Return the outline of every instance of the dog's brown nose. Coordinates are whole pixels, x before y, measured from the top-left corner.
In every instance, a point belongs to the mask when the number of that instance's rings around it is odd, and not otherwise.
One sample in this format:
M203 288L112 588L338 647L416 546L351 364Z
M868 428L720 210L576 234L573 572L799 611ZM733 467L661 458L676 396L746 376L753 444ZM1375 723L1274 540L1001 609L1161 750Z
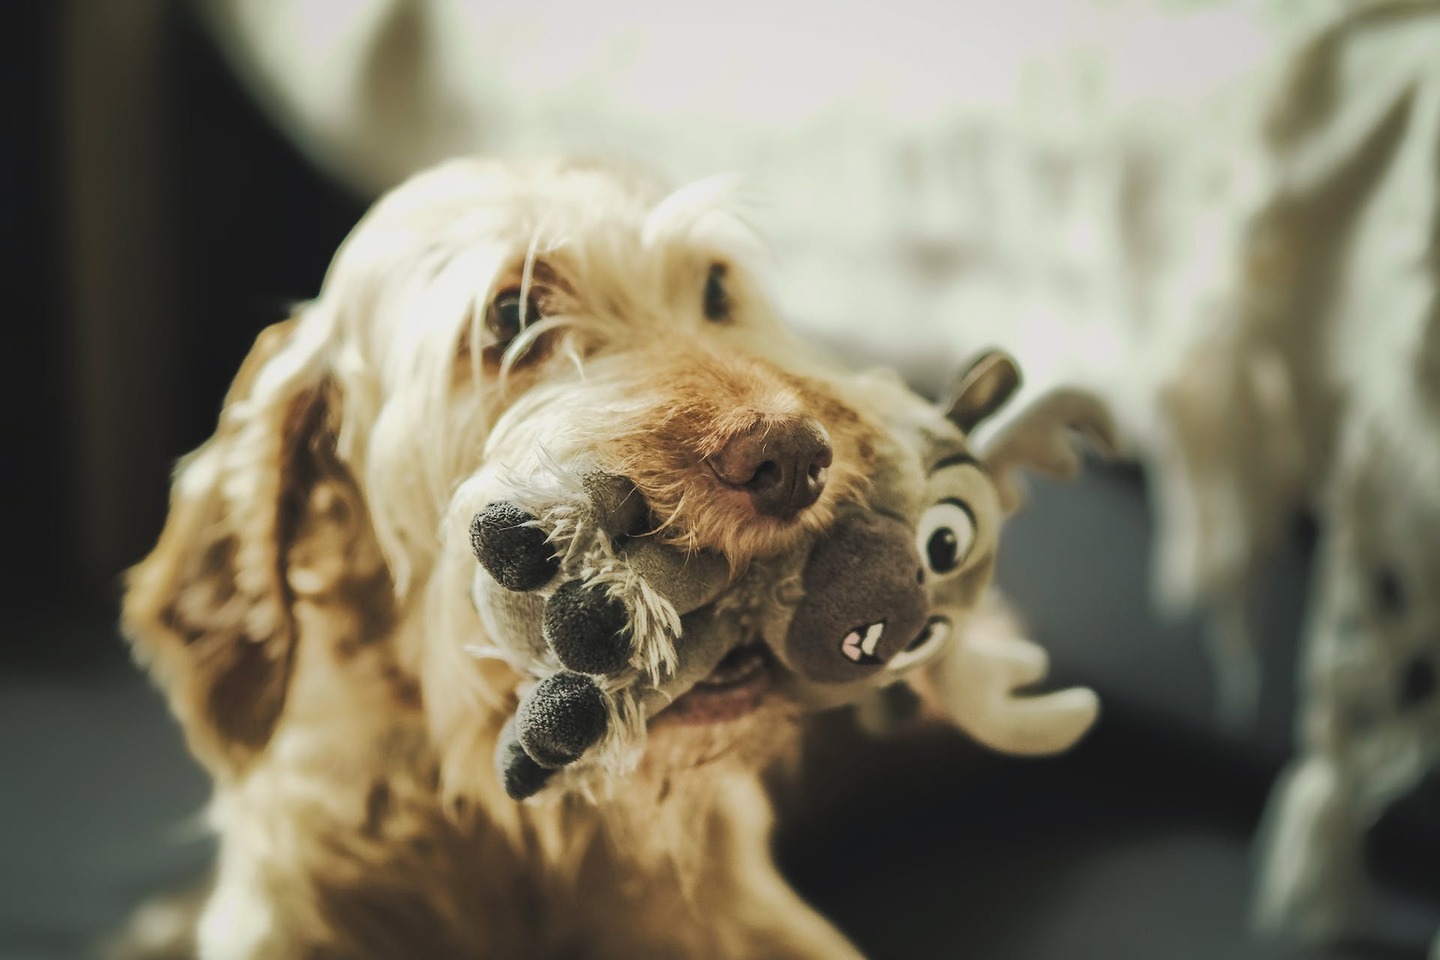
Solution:
M826 483L827 470L834 458L828 435L819 421L809 417L790 417L762 422L733 437L709 462L716 475L728 486L748 491L758 512L786 519L791 518L817 501Z

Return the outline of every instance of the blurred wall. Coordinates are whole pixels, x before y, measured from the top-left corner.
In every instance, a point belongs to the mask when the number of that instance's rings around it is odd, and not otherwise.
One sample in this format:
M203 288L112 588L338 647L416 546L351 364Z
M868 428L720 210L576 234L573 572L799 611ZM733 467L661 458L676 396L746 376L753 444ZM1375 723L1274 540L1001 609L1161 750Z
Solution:
M65 564L68 517L68 454L64 431L69 400L63 386L64 321L61 313L57 179L57 89L54 71L59 5L23 3L0 5L0 117L4 118L0 155L0 300L7 314L0 324L0 416L3 420L3 496L7 549L0 579L0 600L8 610L51 588Z
M7 4L0 14L0 100L9 123L0 155L4 301L12 311L0 357L7 454L4 474L13 551L3 585L6 615L13 621L79 609L112 615L121 571L152 546L163 519L173 461L209 436L225 389L258 330L284 316L292 302L314 295L333 250L364 205L314 172L239 91L188 4L166 0L74 0L55 4Z

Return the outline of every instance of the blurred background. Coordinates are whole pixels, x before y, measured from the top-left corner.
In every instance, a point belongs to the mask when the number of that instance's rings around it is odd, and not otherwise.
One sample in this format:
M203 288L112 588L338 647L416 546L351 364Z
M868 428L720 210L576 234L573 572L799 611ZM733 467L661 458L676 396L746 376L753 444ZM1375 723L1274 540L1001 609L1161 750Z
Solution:
M1246 408L1216 404L1241 443L1196 445L1173 401L1214 343L1259 340L1289 368L1302 410L1321 407L1288 348L1321 328L1423 329L1434 303L1440 142L1440 16L1433 4L1282 0L1088 0L690 5L627 0L526 5L459 0L60 0L0 8L0 99L9 122L0 158L7 349L2 350L10 552L0 617L0 958L82 957L142 900L203 876L213 852L197 825L207 784L114 630L120 571L144 555L161 528L173 460L209 436L227 384L258 331L316 292L333 250L376 194L421 166L456 153L600 152L640 157L679 181L723 170L742 173L775 253L776 297L795 325L855 362L896 364L919 390L934 391L978 348L1000 344L1020 358L1031 394L1062 381L1092 386L1112 402L1127 439L1127 462L1095 466L1077 486L1038 485L1001 558L1000 581L1068 681L1096 685L1107 707L1098 731L1070 756L1045 762L992 758L949 735L857 748L843 718L827 719L779 852L799 887L872 956L1019 958L1423 957L1440 922L1440 796L1428 780L1380 817L1366 839L1366 870L1378 886L1372 912L1336 943L1290 945L1249 935L1254 835L1272 782L1293 749L1297 659L1316 600L1312 560L1328 526L1318 496L1233 475L1272 440ZM1218 567L1246 588L1240 655L1217 659L1206 648L1236 632ZM1319 475L1338 420L1302 417L1306 465ZM1429 263L1420 299L1386 298L1392 272ZM1194 506L1209 488L1245 501L1217 514ZM1236 529L1244 550L1220 564L1212 540ZM1269 238L1278 210L1324 213L1281 221L1278 275ZM1343 274L1320 304L1292 294ZM1229 399L1223 377L1197 396Z

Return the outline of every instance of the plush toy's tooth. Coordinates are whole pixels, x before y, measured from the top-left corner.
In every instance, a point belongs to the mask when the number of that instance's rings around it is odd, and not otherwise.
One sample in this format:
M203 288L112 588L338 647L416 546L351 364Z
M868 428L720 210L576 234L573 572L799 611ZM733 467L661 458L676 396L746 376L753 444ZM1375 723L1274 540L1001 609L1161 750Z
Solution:
M632 654L632 645L627 628L631 621L631 614L624 603L610 594L605 586L573 580L561 585L547 601L543 620L542 633L551 650L563 666L578 673L603 676L621 672L628 664Z
M864 637L860 644L861 650L866 656L874 657L877 646L884 633L884 622L880 622L869 625L866 629Z
M545 531L536 525L537 517L510 501L498 501L488 505L473 518L470 531L472 549L478 561L497 582L511 591L529 591L537 589L550 581L559 572L560 560Z
M608 712L604 694L590 677L570 672L560 672L545 678L520 703L514 724L517 738L525 753L542 767L554 769L575 762L604 735L608 725Z
M495 762L496 771L508 796L516 800L523 800L540 791L556 771L541 766L526 753L515 733L515 721L512 716L503 727L496 747Z
M885 621L880 621L851 631L842 639L841 652L846 658L857 664L877 662L876 651L885 631Z

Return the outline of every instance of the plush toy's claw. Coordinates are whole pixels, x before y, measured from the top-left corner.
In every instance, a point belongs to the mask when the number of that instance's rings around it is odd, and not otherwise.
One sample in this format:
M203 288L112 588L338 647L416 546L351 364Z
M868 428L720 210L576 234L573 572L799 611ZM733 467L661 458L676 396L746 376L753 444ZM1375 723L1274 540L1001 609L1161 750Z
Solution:
M503 727L497 746L495 760L496 771L508 796L516 800L523 800L540 791L553 775L555 771L541 766L526 753L515 734L515 723L512 717Z
M577 673L561 672L550 676L541 681L519 705L515 723L517 738L525 753L543 768L563 767L577 760L603 736L608 726L608 713L604 695L592 678Z
M473 518L470 531L472 548L477 559L497 582L511 591L527 591L537 589L552 579L559 570L560 561L544 530L534 525L537 518L511 501L498 501L488 505Z
M567 669L583 674L610 675L623 670L632 656L632 644L627 628L631 620L631 613L622 601L612 596L605 586L573 579L561 585L546 603L542 629L545 640L556 657Z

